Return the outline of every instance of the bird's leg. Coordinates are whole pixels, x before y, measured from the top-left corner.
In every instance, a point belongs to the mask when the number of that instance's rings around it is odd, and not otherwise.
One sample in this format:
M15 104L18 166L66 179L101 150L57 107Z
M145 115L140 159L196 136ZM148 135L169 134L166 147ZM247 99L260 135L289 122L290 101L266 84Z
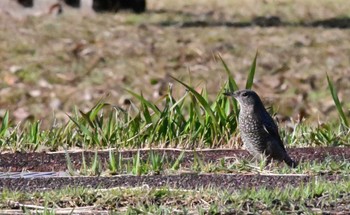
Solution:
M272 158L269 156L268 155L265 159L265 167L270 166L268 165L272 164Z

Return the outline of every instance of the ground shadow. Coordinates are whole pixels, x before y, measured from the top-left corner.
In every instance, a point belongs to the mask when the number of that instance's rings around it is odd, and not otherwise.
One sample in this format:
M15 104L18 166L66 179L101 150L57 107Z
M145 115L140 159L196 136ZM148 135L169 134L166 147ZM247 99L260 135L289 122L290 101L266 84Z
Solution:
M254 26L265 27L286 27L290 26L301 27L314 27L335 28L339 28L343 29L346 28L350 28L350 18L345 17L337 18L339 17L320 20L318 20L311 22L287 22L283 21L280 17L276 16L258 16L254 18L250 21L243 22L223 21L214 21L209 19L207 20L196 20L199 14L193 14L188 12L169 10L163 10L149 10L148 13L155 13L160 14L164 13L171 14L175 14L181 16L185 16L193 19L193 21L186 21L182 22L172 21L162 21L158 23L161 26L177 26L185 28L190 27L222 27L220 26L229 27L250 27Z

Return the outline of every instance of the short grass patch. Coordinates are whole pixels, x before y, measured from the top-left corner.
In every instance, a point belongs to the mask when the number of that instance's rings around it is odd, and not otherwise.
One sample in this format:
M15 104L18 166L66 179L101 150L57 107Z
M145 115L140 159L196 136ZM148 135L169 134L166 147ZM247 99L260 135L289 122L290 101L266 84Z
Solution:
M302 212L324 212L348 210L349 198L348 189L350 188L350 184L347 180L343 180L336 183L315 180L315 181L296 187L287 186L282 188L267 189L263 188L241 189L233 192L229 192L212 188L205 189L199 188L196 190L181 190L165 188L155 188L151 189L146 187L102 189L93 190L84 188L68 188L61 190L27 193L8 191L3 191L0 206L1 209L17 209L21 208L25 210L31 209L31 205L41 206L54 212L61 209L70 208L74 211L84 207L91 207L90 210L104 210L130 214L137 213L156 213L169 214L174 212L181 213L199 214L206 213L259 213L268 212L272 213L289 212L295 213Z

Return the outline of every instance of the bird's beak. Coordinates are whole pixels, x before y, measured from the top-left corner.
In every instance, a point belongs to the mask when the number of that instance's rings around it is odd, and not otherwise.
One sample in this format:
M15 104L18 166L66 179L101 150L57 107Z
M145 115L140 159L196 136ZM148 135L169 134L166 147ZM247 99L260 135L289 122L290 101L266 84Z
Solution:
M227 96L231 96L235 98L236 98L237 94L234 92L224 92L224 95Z

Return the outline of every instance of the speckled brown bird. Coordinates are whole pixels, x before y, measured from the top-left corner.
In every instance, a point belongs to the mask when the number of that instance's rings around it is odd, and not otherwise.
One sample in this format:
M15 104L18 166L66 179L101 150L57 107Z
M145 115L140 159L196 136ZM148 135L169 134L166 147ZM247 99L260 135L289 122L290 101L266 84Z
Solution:
M261 157L261 155L265 156L267 160L267 164L271 162L272 159L284 162L291 167L296 167L297 163L290 158L279 135L278 128L274 121L265 108L260 98L257 93L251 90L242 90L234 92L226 92L225 95L234 97L240 103L239 123L239 128L242 140L247 150L255 157Z

